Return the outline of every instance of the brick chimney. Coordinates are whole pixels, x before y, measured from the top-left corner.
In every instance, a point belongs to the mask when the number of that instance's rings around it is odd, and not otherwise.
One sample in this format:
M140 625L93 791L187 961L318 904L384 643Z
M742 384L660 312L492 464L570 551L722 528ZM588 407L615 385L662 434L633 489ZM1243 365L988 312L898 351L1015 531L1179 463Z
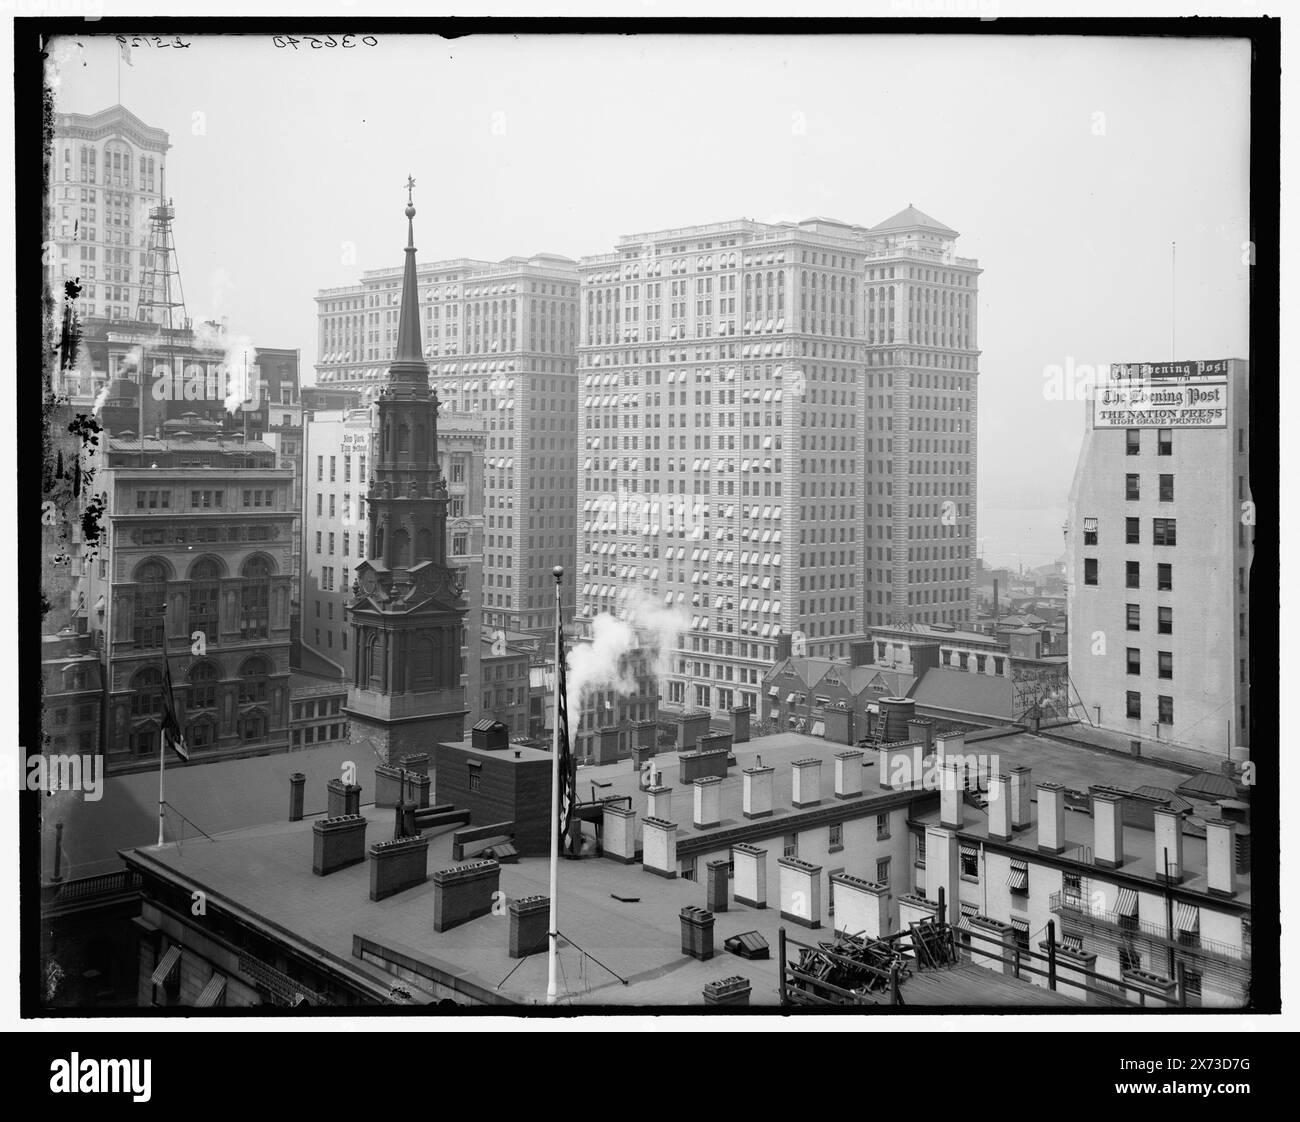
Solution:
M742 776L742 814L747 819L755 819L770 816L773 810L774 767L756 766L744 769Z
M962 828L964 821L964 788L958 776L958 768L949 763L945 762L939 773L940 797L940 817L941 825L948 829L957 830Z
M1183 881L1183 819L1181 814L1169 808L1157 808L1154 812L1154 850L1153 857L1157 879L1162 883L1178 884ZM1166 877L1166 854L1168 873Z
M836 753L835 760L835 787L834 794L837 799L848 799L860 797L863 793L862 763L864 754L860 749L850 749Z
M890 892L887 887L849 874L834 873L830 876L833 905L833 928L836 935L847 934L880 940L890 934Z
M1011 823L1013 832L1021 832L1031 825L1032 818L1031 813L1032 771L1030 767L1018 766L1011 770Z
M1011 812L1011 795L1012 781L1010 776L1000 773L992 776L989 783L987 812L988 816L988 833L990 838L1008 840L1012 837Z
M1099 868L1119 868L1124 861L1123 797L1112 793L1098 792L1092 795L1094 838L1094 862Z
M821 880L822 867L793 857L787 858L778 859L779 872L780 914L783 919L810 928L820 928Z
M1039 784L1037 788L1038 798L1038 848L1041 853L1062 853L1065 847L1064 816L1065 805L1063 785L1049 782Z
M1209 892L1213 895L1232 898L1236 893L1236 824L1229 819L1206 820L1207 883Z
M647 817L643 823L643 849L642 866L644 870L669 879L676 878L678 874L676 850L677 823L653 817Z
M693 824L697 830L718 825L721 820L721 794L722 780L717 777L707 777L694 780L693 786L694 811Z
M754 845L739 843L732 847L734 866L734 884L733 893L735 901L757 909L765 909L767 881L766 864L767 851Z
M792 802L795 807L804 808L818 805L821 800L821 760L813 757L794 761L792 767L792 783L793 787Z
M672 788L656 784L647 789L647 802L646 817L672 821Z

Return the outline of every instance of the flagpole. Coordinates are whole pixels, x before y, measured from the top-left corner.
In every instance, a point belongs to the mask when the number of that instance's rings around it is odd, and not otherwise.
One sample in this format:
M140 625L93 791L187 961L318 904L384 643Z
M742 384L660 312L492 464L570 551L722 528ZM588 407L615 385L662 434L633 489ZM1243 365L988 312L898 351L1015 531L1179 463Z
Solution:
M557 981L557 958L558 954L557 901L559 841L560 744L560 682L562 650L561 587L564 571L561 565L553 568L555 582L555 706L553 718L550 869L549 874L549 932L547 1004L553 1004L558 1000Z
M165 764L165 752L166 748L164 731L160 728L159 733L160 748L159 773L158 818L158 838L157 847L161 848L164 843L164 786Z

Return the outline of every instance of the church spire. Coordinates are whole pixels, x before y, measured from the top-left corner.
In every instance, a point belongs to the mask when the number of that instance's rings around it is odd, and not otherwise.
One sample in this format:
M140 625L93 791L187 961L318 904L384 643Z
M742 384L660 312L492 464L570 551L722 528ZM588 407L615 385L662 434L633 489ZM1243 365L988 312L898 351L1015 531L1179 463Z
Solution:
M396 350L392 365L417 364L427 369L423 356L419 310L415 250L413 239L413 219L416 213L411 195L416 181L409 175L406 185L408 192L408 202L405 212L408 219L408 243L405 249L405 261Z

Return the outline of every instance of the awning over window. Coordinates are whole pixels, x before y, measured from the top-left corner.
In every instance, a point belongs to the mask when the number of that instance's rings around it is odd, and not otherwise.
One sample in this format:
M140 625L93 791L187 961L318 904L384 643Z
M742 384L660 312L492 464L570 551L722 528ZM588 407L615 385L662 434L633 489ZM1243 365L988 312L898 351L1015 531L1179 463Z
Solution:
M793 704L796 696L794 692L792 692L787 695L786 702L788 704Z
M1178 903L1175 908L1175 922L1176 930L1181 933L1197 933L1199 929L1199 908L1193 905Z
M226 977L214 973L204 988L196 1002L196 1008L207 1008L216 1006L222 999L226 986Z
M1120 888L1114 911L1117 915L1131 917L1137 915L1138 901L1136 890L1125 888Z
M811 736L825 736L825 725L824 721L819 720L814 722L811 731Z
M974 859L978 859L978 851L976 847L965 845L960 845L961 856Z
M961 904L961 913L957 925L958 929L967 932L971 931L970 919L977 914L977 910L974 905Z
M166 984L173 972L178 968L181 956L181 946L173 945L167 950L151 975L151 981L153 985L161 985Z
M1016 932L1027 936L1029 932L1029 925L1028 921L1019 919L1012 917L1010 920L1010 924Z
M1086 532L1096 532L1098 528L1098 518L1094 517L1085 517L1083 521L1083 527Z
M1013 891L1023 892L1028 890L1028 873L1027 864L1020 862L1012 862L1006 881L1007 886Z
M779 697L779 687L772 685L769 690L769 695L773 697Z

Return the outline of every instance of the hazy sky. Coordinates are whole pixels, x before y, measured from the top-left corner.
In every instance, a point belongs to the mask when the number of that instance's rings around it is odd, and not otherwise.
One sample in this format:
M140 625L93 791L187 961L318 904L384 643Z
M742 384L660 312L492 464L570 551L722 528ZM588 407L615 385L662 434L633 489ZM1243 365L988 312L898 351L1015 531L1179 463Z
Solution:
M307 381L316 357L315 291L355 282L363 269L401 265L406 175L416 176L416 240L421 260L557 252L573 257L610 251L622 234L736 218L800 218L818 214L873 225L911 203L961 232L957 252L980 261L979 537L989 560L1042 564L1062 552L1060 528L1083 427L1082 404L1046 398L1045 367L1171 357L1170 243L1176 241L1176 352L1181 359L1248 355L1248 48L1233 41L931 36L889 37L479 37L456 41L383 36L376 47L278 49L269 36L194 38L189 49L136 47L128 67L112 38L89 36L54 44L58 108L89 113L119 101L144 120L169 132L167 187L177 206L175 233L188 311L196 318L223 315L258 344L301 348Z

